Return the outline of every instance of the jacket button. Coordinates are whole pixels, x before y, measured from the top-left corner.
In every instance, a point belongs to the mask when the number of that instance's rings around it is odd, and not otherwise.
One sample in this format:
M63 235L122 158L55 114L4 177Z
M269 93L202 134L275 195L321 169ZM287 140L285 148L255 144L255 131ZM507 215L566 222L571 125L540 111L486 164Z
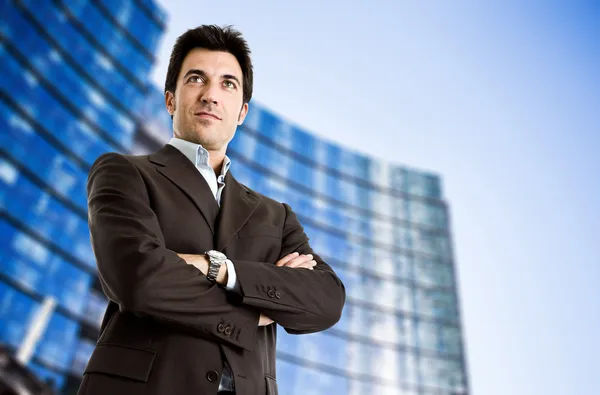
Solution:
M233 328L231 326L227 326L224 331L225 335L227 335L227 336L231 335Z
M213 382L217 381L217 380L219 376L217 372L212 370L208 372L207 371L206 377L209 382Z
M221 323L217 326L217 330L219 333L223 333L225 330L225 325L222 323Z
M282 298L281 297L281 293L278 291L275 292L275 297L278 299Z
M274 293L273 289L269 289L267 293L269 297L273 298L274 296L275 298L275 291Z

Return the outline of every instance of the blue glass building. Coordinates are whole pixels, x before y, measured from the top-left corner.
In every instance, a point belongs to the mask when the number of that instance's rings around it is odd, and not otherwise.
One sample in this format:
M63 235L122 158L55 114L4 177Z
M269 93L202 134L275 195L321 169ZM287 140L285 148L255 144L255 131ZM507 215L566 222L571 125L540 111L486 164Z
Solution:
M58 303L28 365L42 378L50 379L65 393L73 392L78 386L83 369L92 351L106 302L96 279L95 261L89 242L85 185L90 166L99 155L108 151L130 152L139 118L137 112L149 91L148 76L154 61L153 54L165 28L166 16L151 0L63 0L47 1L25 0L1 0L0 6L0 194L0 342L17 351L42 301L51 295Z
M165 26L165 14L150 0L98 0L2 1L0 7L0 154L0 342L17 350L43 299L52 295L58 303L29 365L40 377L51 378L64 393L73 393L94 346L106 302L95 276L95 261L88 238L85 185L89 168L98 155L108 151L146 153L160 148L172 135L170 118L165 108L161 89L150 86L147 80L157 43ZM292 206L304 226L313 247L336 271L347 287L347 302L341 322L328 331L310 335L294 336L278 331L278 381L281 394L410 394L455 395L468 393L468 387L448 212L439 176L372 158L320 139L252 102L246 122L239 129L228 150L235 178L255 190Z
M312 335L295 336L280 332L278 348L278 379L285 394L465 394L468 388L452 251L448 209L443 199L440 178L436 175L396 165L349 150L318 138L255 104L230 146L229 153L233 161L232 170L240 182L293 207L302 223L314 249L333 267L346 285L347 301L341 321L330 330Z

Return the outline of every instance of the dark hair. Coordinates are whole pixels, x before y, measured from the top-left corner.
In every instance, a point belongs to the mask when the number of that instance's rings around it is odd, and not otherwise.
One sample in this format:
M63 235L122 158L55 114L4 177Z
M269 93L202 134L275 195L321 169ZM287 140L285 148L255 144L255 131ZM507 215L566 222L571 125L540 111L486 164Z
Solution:
M202 48L215 51L221 51L230 53L234 55L240 65L243 75L243 102L248 103L252 97L253 85L253 69L250 54L250 50L246 41L242 36L240 32L234 29L230 26L220 27L216 25L202 25L194 29L190 29L177 38L171 54L165 82L165 95L167 91L175 93L178 78L184 59L193 48Z

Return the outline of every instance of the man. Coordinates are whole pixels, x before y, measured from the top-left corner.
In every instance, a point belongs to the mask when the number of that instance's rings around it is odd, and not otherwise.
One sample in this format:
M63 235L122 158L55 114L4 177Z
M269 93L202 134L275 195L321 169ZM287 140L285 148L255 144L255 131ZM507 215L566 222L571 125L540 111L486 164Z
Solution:
M101 328L101 335L84 373L79 395L194 394L277 394L275 365L276 323L293 335L326 330L339 320L345 299L344 286L334 272L311 248L302 227L290 207L261 195L238 183L229 170L230 160L225 154L238 126L244 121L252 93L253 71L247 44L240 33L228 27L200 26L179 36L172 52L165 85L166 106L172 117L174 138L156 153L144 156L123 155L110 153L100 156L90 170L87 185L90 235L103 289L110 301Z

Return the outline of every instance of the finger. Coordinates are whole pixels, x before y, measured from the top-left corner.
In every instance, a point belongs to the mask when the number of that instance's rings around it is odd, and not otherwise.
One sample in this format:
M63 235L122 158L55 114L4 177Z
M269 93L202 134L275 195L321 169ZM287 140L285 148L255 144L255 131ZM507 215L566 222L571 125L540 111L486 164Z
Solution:
M289 254L279 260L276 264L276 266L283 266L288 262L298 256L299 256L299 254L298 252L294 252L294 253Z
M303 263L295 267L296 268L303 268L311 270L317 265L317 262L313 260L311 260L311 261Z
M279 260L276 264L278 266L282 266L284 265L291 260L299 255L298 251L293 253L289 254Z
M314 261L314 259L307 258L307 259L301 262L300 261L296 262L293 263L293 266L290 265L289 267L296 269L300 267L308 268L309 267L314 267L316 263L315 261L315 264L310 263Z
M280 266L289 266L293 267L291 265L306 261L306 255L302 255L298 254L296 255L295 255Z
M292 260L285 265L293 268L298 266L299 265L310 261L313 260L313 256L310 254L306 255L302 255Z

